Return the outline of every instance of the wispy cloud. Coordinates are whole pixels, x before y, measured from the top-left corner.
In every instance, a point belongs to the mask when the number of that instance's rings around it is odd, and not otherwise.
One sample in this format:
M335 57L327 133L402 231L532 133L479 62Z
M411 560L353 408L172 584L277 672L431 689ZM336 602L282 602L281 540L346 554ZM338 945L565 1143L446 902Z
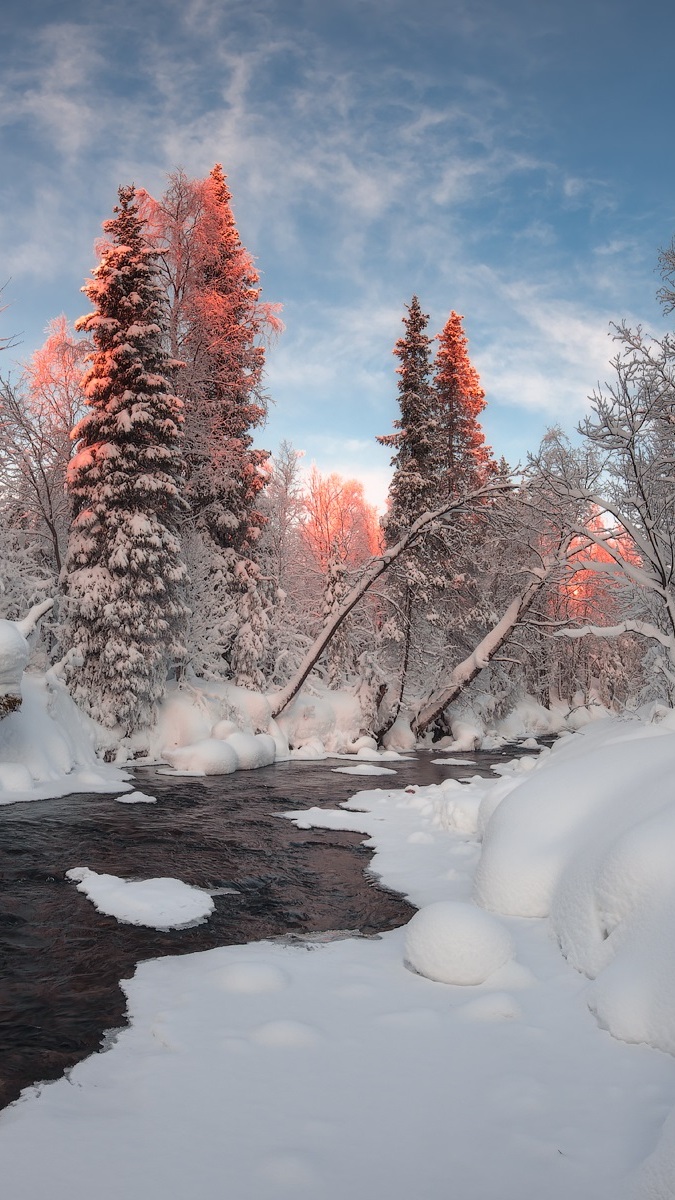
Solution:
M606 325L625 311L625 297L654 290L645 256L645 230L622 214L616 188L600 169L587 170L550 135L557 113L541 108L534 81L555 64L563 9L526 22L491 0L422 1L413 9L403 0L291 6L276 0L167 0L159 7L142 0L103 0L95 6L65 0L63 16L17 32L0 99L0 153L6 168L0 212L0 283L11 274L13 294L30 296L18 327L33 321L37 337L55 311L80 312L79 286L92 264L92 239L114 203L117 184L132 180L158 192L168 171L178 164L201 176L219 159L229 174L238 224L245 242L258 258L267 299L285 301L287 332L269 356L270 391L277 399L268 432L297 439L313 422L327 442L316 441L316 454L344 464L361 454L360 472L368 470L368 451L346 450L346 438L371 444L395 416L396 380L391 352L405 304L416 290L438 329L452 306L465 313L473 347L492 405L526 425L533 417L556 420L580 413L611 352Z

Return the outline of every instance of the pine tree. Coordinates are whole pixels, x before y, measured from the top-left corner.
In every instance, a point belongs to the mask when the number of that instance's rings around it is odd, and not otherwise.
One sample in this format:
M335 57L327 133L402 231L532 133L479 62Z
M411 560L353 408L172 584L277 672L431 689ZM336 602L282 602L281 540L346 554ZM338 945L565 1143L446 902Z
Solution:
M452 311L438 340L439 344L435 362L434 388L438 415L438 436L436 444L437 471L442 490L440 496L459 494L479 487L498 470L477 419L485 407L485 393L480 384L479 377L468 356L468 342L462 327L463 317Z
M77 444L66 482L75 508L66 568L68 607L67 641L70 649L66 667L73 695L87 713L108 727L120 726L126 736L152 723L165 686L168 664L184 655L181 636L187 612L182 597L186 573L176 532L184 505L181 496L184 467L181 445L182 407L166 379L170 364L165 347L165 315L162 289L157 281L156 254L147 241L132 186L120 188L116 215L102 226L110 239L83 290L95 308L76 324L91 335L95 347L84 383L88 413L72 431Z

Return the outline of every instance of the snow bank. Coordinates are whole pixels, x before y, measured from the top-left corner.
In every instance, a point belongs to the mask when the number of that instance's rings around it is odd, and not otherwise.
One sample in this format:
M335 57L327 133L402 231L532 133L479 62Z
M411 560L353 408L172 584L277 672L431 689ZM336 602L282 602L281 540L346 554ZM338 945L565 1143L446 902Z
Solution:
M290 758L323 759L330 753L350 752L368 757L373 753L378 757L373 738L359 738L362 717L358 702L354 696L345 692L325 692L320 695L299 694L276 720L272 718L271 698L227 683L194 681L171 687L160 709L157 727L152 733L148 757L168 762L177 772L195 774L212 774L259 767Z
M150 927L160 930L185 927L205 920L214 910L214 902L209 893L172 878L154 878L138 881L126 881L110 874L99 874L84 867L67 870L65 877L77 882L77 889L85 894L99 912L115 917L119 922Z
M506 715L498 720L494 716L495 698L488 694L479 692L472 695L469 701L464 701L446 710L445 718L450 727L452 735L439 741L434 748L470 752L476 749L489 750L498 748L506 743L521 742L534 736L555 735L568 728L576 730L599 716L607 716L606 710L600 706L591 706L589 710L578 708L574 722L568 723L569 709L565 706L544 707L531 695L522 695Z
M118 769L100 762L95 753L95 726L78 710L60 681L51 672L47 676L24 674L21 685L23 706L0 721L0 804L61 796L79 792L104 792L121 791L126 785L126 775Z
M675 1055L675 951L671 942L675 921L675 797L672 786L675 735L668 726L646 726L638 722L602 720L586 726L582 733L564 741L521 782L502 780L501 788L512 785L486 823L482 855L475 874L474 893L477 902L492 911L523 916L548 916L567 961L591 979L587 1000L601 1025L623 1041L644 1042Z
M405 936L405 960L416 972L438 982L459 985L477 985L485 981L508 961L514 951L509 931L494 918L472 905L454 901L441 901L420 909L407 924Z

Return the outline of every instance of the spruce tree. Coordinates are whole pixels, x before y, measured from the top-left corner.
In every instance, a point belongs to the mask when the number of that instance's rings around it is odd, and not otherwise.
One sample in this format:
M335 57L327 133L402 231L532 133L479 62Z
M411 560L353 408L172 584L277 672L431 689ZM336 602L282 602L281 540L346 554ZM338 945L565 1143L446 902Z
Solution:
M433 472L437 425L431 377L431 352L432 338L426 333L429 317L422 312L417 295L413 297L403 321L406 333L395 343L394 354L401 364L397 367L400 416L394 422L395 433L377 437L380 444L394 447L396 452L392 459L394 474L389 491L389 510L384 524L387 540L390 544L427 508L433 507L435 483Z
M468 356L468 342L462 327L463 317L452 311L438 340L439 345L435 361L434 387L438 421L438 433L435 445L436 459L436 472L440 484L439 501L446 496L470 491L482 485L498 470L477 419L485 407L485 393L481 386L479 377Z
M259 278L251 256L241 244L231 206L231 197L221 165L217 163L202 186L202 209L194 227L192 277L185 297L183 350L188 362L186 406L186 435L191 466L187 495L198 523L220 548L244 551L255 541L261 520L255 501L266 480L263 468L269 456L266 451L253 448L252 431L265 421L266 404L263 392L264 347L261 339L271 314L260 300Z
M171 349L182 364L175 374L176 387L185 404L185 435L188 472L185 495L189 508L190 577L201 582L198 592L193 585L189 598L199 617L192 625L188 660L197 674L229 676L246 687L263 680L254 661L259 652L264 658L269 606L256 562L256 545L264 519L259 497L269 474L267 452L253 447L253 431L265 421L266 409L263 380L265 338L280 327L275 306L261 302L258 274L251 256L241 243L231 205L231 195L222 168L218 163L205 180L190 180L180 171L171 177L169 190L159 204L145 197L172 302Z
M157 280L156 254L147 241L133 186L120 188L115 214L103 227L110 240L103 247L100 262L83 288L95 309L76 323L93 339L94 349L84 383L88 412L72 433L77 444L66 482L75 510L66 563L68 675L73 696L86 712L108 727L119 726L125 735L152 724L164 690L168 664L183 656L182 633L187 612L182 597L186 574L178 538L184 468L181 443L182 408L167 379L170 364L165 347L166 316L162 289Z
M438 483L435 473L438 422L431 376L431 339L426 332L429 318L421 309L417 295L413 297L403 321L405 333L395 344L394 353L400 364L397 368L400 416L394 421L395 432L378 438L379 443L396 448L391 462L394 470L388 498L388 511L382 524L387 545L393 545L422 513L436 506ZM390 719L395 719L403 705L410 677L425 674L425 665L420 656L423 647L431 644L435 621L434 592L439 582L437 569L426 545L422 543L393 567L387 578L389 614L382 631L386 672L392 681L388 699Z

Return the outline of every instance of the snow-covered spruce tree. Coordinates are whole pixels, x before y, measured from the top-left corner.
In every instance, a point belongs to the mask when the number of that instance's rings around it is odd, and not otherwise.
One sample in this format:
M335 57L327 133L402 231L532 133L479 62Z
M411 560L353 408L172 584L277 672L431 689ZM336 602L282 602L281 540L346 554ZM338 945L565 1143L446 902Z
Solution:
M422 311L417 296L413 297L403 321L405 332L396 342L393 353L399 360L398 401L401 415L394 421L395 432L377 438L378 443L395 448L392 464L395 473L389 490L389 506L384 525L387 542L394 542L401 531L409 527L421 513L433 507L434 490L433 467L438 429L433 390L431 383L431 339L426 332L429 319Z
M497 473L497 467L477 419L485 407L485 395L477 372L469 359L467 338L462 327L463 316L452 311L438 339L439 344L436 356L434 381L435 397L438 413L438 436L436 444L441 485L448 495L469 491L479 487Z
M190 180L180 171L171 176L169 188L160 203L145 198L171 301L170 336L172 352L184 363L176 375L176 389L185 402L185 430L188 476L186 487L191 532L185 540L192 556L188 561L191 579L212 577L212 585L190 590L189 601L195 614L188 645L188 661L198 674L233 676L237 683L250 686L254 678L261 682L260 670L252 670L253 647L264 654L269 605L255 558L256 542L264 520L258 498L268 476L267 452L253 448L253 430L263 423L266 413L263 379L265 338L280 328L275 306L261 302L254 260L241 243L231 207L231 194L219 163L205 180ZM227 634L218 643L213 636L218 628ZM200 629L209 630L206 642L200 635Z
M469 357L467 338L462 326L463 317L453 310L437 338L438 346L434 367L434 389L438 426L435 471L438 482L438 498L464 495L497 478L501 470L487 445L478 418L487 405L479 376ZM495 617L495 586L499 570L494 556L499 554L500 536L495 536L499 520L488 521L475 514L458 521L436 545L437 565L445 584L436 601L443 638L436 659L444 674L479 644L493 624ZM486 500L488 508L505 504L504 495ZM502 478L508 479L508 466L501 464Z
M166 379L170 364L165 347L165 314L162 289L157 280L155 253L147 241L135 199L135 188L121 187L114 216L102 226L110 240L103 247L100 262L83 288L95 309L76 323L93 338L94 349L84 383L88 412L73 431L77 449L68 469L67 486L75 509L66 564L67 624L67 676L74 699L96 720L127 735L152 724L165 687L168 665L184 656L182 637L187 611L182 597L186 576L177 534L184 503L181 498L184 470L181 441L182 406Z
M417 295L413 297L403 321L405 334L395 343L394 354L397 358L399 416L394 423L395 432L378 438L379 443L395 448L392 464L394 472L389 491L388 510L383 522L383 531L387 545L393 545L421 514L436 507L440 491L437 470L438 418L436 400L431 380L432 371L431 354L432 339L427 332L429 316L422 312ZM395 719L407 699L406 690L426 676L434 654L437 592L442 586L429 541L425 539L389 572L387 580L388 615L383 630L383 671L389 682L385 705L387 712L385 723Z

